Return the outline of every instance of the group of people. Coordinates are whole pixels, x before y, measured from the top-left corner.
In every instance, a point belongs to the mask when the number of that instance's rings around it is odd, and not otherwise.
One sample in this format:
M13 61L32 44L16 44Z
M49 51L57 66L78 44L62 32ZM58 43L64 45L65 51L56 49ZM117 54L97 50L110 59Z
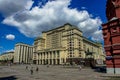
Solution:
M30 72L32 76L33 74L33 67L31 65ZM35 69L36 72L40 71L39 70L38 65ZM80 64L79 69L80 71L82 68ZM26 70L28 70L28 66L26 66ZM46 66L49 67L49 65Z
M33 74L33 67L31 65L30 72L32 76ZM35 71L38 72L39 70L38 66L37 68L36 66ZM28 70L28 66L26 66L27 71Z

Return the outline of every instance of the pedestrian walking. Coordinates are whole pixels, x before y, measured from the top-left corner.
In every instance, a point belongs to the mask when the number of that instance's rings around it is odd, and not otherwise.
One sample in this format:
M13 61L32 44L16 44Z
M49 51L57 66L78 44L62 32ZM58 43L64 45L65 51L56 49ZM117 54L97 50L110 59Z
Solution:
M39 70L39 68L37 66L36 69L37 73Z
M32 66L30 71L32 76L33 74L33 67Z
M80 64L79 69L80 71L82 68Z
M47 64L47 69L49 66L49 64Z
M26 71L28 68L28 66L26 66Z

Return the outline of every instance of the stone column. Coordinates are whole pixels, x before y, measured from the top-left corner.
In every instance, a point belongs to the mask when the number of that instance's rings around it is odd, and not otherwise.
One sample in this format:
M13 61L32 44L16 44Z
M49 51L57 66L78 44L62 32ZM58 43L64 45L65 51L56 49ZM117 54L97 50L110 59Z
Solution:
M28 47L26 45L26 54L25 52L26 56L26 61L25 59L26 63L28 63L28 59L27 61L28 55Z
M47 62L47 52L45 52L45 65Z
M40 53L38 53L37 58L38 64L39 66L39 57Z
M44 54L42 51L42 63L43 65Z
M42 63L42 52L40 57L41 61L41 65Z
M39 53L39 58L38 56L39 64L41 64L41 60L40 62L41 59L40 56L41 58L41 53Z
M41 55L40 58L42 62L42 53L42 51L40 55ZM42 63L41 61L41 65Z
M36 64L38 64L38 53L36 53Z
M29 47L29 63L31 63L31 47Z
M40 60L42 59L40 59L41 53L39 53L38 60L39 60L39 64L41 64Z
M51 63L52 59L52 51L50 51L50 64L52 64L52 61Z
M23 51L23 46L21 46L21 48L20 55L21 53L20 59L20 63L22 63Z
M25 58L26 54L25 56L26 47L25 45L23 53L23 60L25 64L26 62L25 63Z
M57 64L57 51L55 51L55 64Z
M52 56L51 59L53 65L53 50L51 53Z
M50 52L48 52L48 64L50 64Z
M24 59L23 57L24 63L26 63L25 59L26 57L26 53L25 55L26 49L26 45L24 48L24 53L23 51Z

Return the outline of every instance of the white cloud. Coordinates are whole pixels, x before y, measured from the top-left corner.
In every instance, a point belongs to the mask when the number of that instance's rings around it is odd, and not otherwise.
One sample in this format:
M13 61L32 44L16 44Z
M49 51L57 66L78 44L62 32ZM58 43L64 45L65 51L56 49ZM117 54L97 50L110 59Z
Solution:
M83 31L85 36L88 37L92 36L92 40L93 39L97 38L94 36L98 35L102 35L101 34L99 31L99 25L100 27L102 22L101 19L99 17L93 18L90 16L93 14L89 14L88 11L84 10L78 11L78 10L74 8L74 9L68 7L71 3L71 1L69 0L55 0L53 1L48 1L44 6L40 7L38 6L34 7L30 10L20 10L10 16L6 17L3 21L4 24L15 26L19 29L20 32L29 37L34 37L40 35L42 31L51 29L62 25L66 23L70 23L77 26ZM26 3L29 1L31 1L32 0L27 0ZM11 0L9 1L13 2L15 1ZM24 0L23 0L19 2L24 2ZM16 7L18 7L17 4Z
M25 9L30 9L33 3L33 1L31 0L0 0L0 13L2 13L4 17L7 17L12 15L17 12L21 11Z
M7 34L9 35L6 35L6 39L10 40L14 40L15 39L15 35L11 34Z
M90 18L84 21L79 23L78 25L80 29L82 29L85 36L93 35L97 30L100 31L98 30L99 28L99 27L101 24L102 23L100 19L99 18L95 18L95 19Z
M92 40L97 41L103 41L103 39L102 30L98 30L94 32L92 36Z
M88 9L85 7L81 7L81 9Z

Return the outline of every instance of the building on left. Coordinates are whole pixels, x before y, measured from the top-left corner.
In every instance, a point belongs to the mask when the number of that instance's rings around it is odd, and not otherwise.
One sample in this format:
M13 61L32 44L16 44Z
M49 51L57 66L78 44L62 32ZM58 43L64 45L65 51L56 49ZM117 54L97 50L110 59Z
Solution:
M10 52L6 52L0 55L0 62L13 62L14 56L14 51L8 51Z
M23 43L17 43L15 46L14 60L14 63L17 63L21 64L22 63L27 64L31 64L32 63L33 55L33 46Z

